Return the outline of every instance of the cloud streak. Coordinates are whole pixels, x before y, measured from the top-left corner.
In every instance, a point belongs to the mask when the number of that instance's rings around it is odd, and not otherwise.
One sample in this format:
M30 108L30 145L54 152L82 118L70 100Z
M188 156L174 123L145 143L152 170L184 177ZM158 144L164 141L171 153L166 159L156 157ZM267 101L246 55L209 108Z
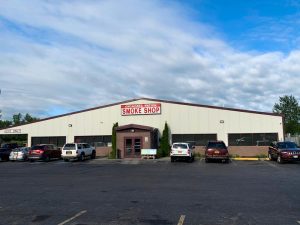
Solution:
M300 52L295 50L286 54L279 52L260 53L256 52L240 52L221 39L213 27L194 20L189 9L176 4L168 5L160 1L71 1L47 1L29 0L25 2L12 0L2 3L0 10L0 79L2 93L0 100L1 106L4 116L8 117L17 112L26 112L42 117L51 116L58 112L68 112L137 97L149 97L239 108L266 111L271 111L273 105L280 95L289 94L300 96L298 92L300 68L298 61Z

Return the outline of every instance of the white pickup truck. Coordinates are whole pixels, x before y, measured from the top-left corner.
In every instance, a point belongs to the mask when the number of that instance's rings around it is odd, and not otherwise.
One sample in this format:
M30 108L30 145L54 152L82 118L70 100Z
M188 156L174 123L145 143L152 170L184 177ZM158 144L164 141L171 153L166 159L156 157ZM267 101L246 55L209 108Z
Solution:
M171 153L170 151L171 162L173 162L177 160L182 159L186 160L189 162L195 161L194 160L194 145L193 147L190 143L186 143L182 142L182 143L177 142L172 144Z
M71 159L78 159L79 161L83 161L85 158L89 156L92 160L93 159L96 157L96 153L95 148L86 143L66 143L63 147L61 157L65 160L63 161L68 161Z

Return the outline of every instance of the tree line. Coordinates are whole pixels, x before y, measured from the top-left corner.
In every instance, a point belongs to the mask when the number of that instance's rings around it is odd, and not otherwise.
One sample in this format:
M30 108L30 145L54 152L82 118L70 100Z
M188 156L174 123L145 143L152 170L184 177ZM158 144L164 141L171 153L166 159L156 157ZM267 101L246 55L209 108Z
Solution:
M31 115L27 113L24 115L23 115L20 113L16 114L14 114L11 119L12 120L0 120L0 129L4 129L12 126L16 126L25 124L37 121L39 120L39 118L31 116Z
M273 108L273 112L276 113L282 114L284 117L284 129L285 133L296 134L300 134L300 107L298 102L296 98L292 95L284 95L286 96L279 97L279 102L274 104Z

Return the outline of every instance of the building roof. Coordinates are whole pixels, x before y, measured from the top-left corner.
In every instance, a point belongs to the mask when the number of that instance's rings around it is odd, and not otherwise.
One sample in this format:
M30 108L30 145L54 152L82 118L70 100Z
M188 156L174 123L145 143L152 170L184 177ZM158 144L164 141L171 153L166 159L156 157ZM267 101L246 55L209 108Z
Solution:
M91 108L83 110L73 112L60 115L46 118L36 121L31 123L23 124L24 125L41 122L44 121L72 115L95 110L103 108L111 107L116 105L129 103L140 100L144 100L149 101L166 103L182 105L198 107L216 109L230 111L244 112L246 113L261 114L266 115L283 117L283 115L275 113L264 112L248 110L239 109L223 107L214 106L206 105L191 103L180 102L174 101L157 99L147 98L134 98L136 99L132 99L115 103ZM2 130L8 129L10 128L22 126L23 125L19 125L15 126L3 129Z
M116 128L116 131L121 131L131 129L136 129L148 131L152 131L156 129L155 128L148 126L139 125L135 124L130 124L126 125L120 126Z

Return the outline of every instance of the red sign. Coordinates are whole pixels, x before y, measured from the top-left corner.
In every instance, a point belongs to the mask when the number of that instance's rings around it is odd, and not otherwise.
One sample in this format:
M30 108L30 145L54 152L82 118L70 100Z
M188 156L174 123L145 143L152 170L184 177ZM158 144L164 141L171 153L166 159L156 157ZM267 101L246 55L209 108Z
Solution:
M121 105L121 114L122 116L133 115L148 115L161 114L161 104L159 103L152 103L150 104L135 104L125 105Z

